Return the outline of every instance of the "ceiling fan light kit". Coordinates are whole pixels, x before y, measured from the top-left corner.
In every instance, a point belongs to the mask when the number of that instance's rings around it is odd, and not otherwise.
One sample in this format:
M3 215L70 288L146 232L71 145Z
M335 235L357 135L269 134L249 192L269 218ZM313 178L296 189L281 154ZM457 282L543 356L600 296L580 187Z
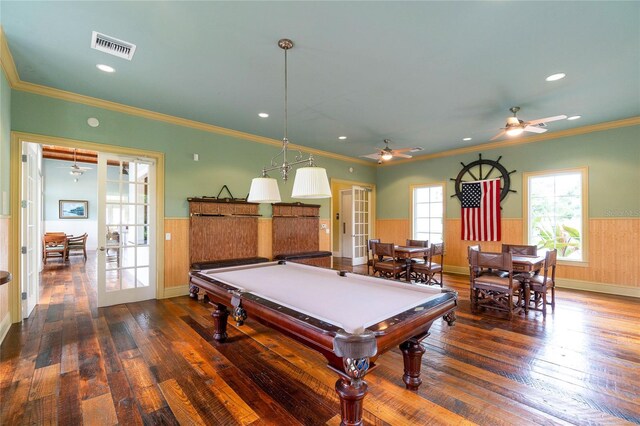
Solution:
M282 178L286 183L290 169L297 165L306 163L307 167L299 168L296 174L291 198L314 199L331 197L331 192L325 168L315 167L313 155L305 159L300 151L293 161L289 162L287 158L289 141L287 136L288 124L288 96L287 73L287 51L295 46L290 39L282 39L278 41L278 46L285 51L284 100L284 134L281 151L271 159L271 167L263 167L261 177L253 178L247 201L259 203L272 203L281 201L277 180L268 176L268 171L279 170ZM282 160L275 160L281 156Z

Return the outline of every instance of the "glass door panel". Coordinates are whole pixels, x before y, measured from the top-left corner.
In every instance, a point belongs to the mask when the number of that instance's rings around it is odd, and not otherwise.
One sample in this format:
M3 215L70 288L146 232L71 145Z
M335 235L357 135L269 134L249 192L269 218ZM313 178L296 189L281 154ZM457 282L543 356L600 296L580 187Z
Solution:
M155 225L154 221L155 203L155 165L149 160L129 158L110 154L100 154L99 159L100 186L99 191L99 229L103 229L105 233L99 233L100 245L98 260L98 305L103 306L149 299L155 296L155 255Z

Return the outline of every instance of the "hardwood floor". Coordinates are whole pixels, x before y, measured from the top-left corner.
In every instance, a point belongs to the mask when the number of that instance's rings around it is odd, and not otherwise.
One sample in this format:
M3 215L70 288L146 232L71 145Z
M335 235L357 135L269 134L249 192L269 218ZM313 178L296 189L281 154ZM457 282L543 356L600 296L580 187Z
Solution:
M208 307L185 296L96 309L95 262L93 255L86 264L74 257L69 268L50 263L43 274L41 303L27 321L13 325L0 349L0 425L39 424L202 424L221 425L242 424L305 425L339 424L339 403L333 387L337 376L325 366L324 357L248 318L243 327L228 326L229 341L222 345L212 340L213 321ZM423 344L426 349L422 369L423 383L418 392L405 391L402 380L402 355L397 349L380 356L377 368L367 376L369 391L364 403L366 424L379 425L467 424L613 424L640 423L640 302L634 299L559 289L556 312L543 320L541 312L531 312L509 321L493 313L470 314L467 277L445 275L445 285L459 292L458 320L452 329L438 319ZM335 260L335 269L348 269Z

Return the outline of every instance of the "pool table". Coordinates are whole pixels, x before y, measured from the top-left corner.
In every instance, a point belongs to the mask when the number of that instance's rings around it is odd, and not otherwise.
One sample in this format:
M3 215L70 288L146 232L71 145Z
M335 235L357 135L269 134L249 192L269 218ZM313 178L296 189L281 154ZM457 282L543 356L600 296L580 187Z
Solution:
M407 389L417 390L421 383L420 375L421 359L424 351L419 341L427 337L433 321L441 317L450 325L454 324L458 293L442 289L281 261L190 272L190 284L202 290L206 301L214 306L214 339L222 343L227 337L226 328L228 315L240 326L248 316L289 336L324 355L330 367L340 375L335 387L341 402L342 425L362 425L363 400L367 390L367 384L363 379L368 370L374 367L377 356L399 345L405 363L403 379Z

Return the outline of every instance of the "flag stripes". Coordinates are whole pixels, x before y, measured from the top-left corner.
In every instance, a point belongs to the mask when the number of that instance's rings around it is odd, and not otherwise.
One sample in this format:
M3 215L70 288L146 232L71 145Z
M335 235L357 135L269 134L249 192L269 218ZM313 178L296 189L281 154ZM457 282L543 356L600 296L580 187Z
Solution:
M462 239L474 241L501 241L500 194L500 178L497 179L462 183L462 210L461 214L462 222Z

